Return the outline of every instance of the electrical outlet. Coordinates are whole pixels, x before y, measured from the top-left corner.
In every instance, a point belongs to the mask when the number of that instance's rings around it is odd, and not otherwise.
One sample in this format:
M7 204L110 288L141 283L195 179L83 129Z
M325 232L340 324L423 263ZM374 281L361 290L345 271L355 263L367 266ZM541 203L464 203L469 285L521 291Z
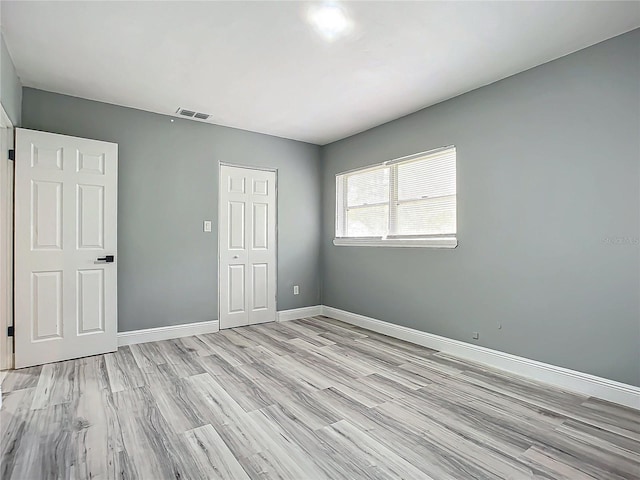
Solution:
M473 332L472 338L477 340L478 338L479 340L479 332Z
M298 295L299 293L299 287L300 286L297 285L293 286L293 293L294 295Z

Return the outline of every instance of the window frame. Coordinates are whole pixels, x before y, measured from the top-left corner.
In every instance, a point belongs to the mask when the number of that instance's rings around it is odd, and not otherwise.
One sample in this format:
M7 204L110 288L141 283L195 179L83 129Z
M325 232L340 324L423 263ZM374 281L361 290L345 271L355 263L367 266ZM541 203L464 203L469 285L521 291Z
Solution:
M454 151L456 165L456 181L457 179L457 151L454 144L444 147L422 152L373 165L350 170L336 174L336 183L335 226L333 244L337 246L410 247L457 248L457 184L455 193L456 203L456 232L451 234L417 235L393 235L369 237L352 237L342 236L346 229L347 211L351 208L359 208L386 205L389 210L388 216L389 226L389 231L397 231L397 207L400 203L398 197L398 177L397 173L399 165L419 160L426 157L450 150ZM359 174L389 167L389 197L387 201L377 203L358 205L349 207L347 197L348 193L346 187L348 175Z

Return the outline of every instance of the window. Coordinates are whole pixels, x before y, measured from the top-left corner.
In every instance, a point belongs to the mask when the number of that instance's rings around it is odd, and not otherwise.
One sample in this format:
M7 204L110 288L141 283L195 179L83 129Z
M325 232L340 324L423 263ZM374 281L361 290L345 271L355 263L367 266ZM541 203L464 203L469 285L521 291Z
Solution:
M336 245L397 246L426 246L454 248L457 244L456 235L456 151L454 146L440 149L387 162L382 164L336 175Z

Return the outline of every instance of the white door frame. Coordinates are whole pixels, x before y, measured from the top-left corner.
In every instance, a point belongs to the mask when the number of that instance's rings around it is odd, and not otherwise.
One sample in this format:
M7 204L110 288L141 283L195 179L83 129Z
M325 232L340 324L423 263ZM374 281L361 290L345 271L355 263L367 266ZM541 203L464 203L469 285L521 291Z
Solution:
M278 310L277 306L278 302L278 236L279 232L278 205L278 168L272 168L255 166L238 164L226 162L219 162L218 169L218 197L217 220L216 224L217 228L217 239L218 245L217 260L218 266L217 270L218 290L218 318L219 324L221 317L221 301L220 274L221 254L220 247L221 243L220 232L220 216L221 190L221 181L222 177L221 170L223 166L241 168L245 169L271 172L275 173L276 180L275 183L275 202L276 206L275 217L276 221L275 230L275 251L276 265L275 274L276 278L275 283L275 304L276 316L275 320L277 321Z
M13 180L14 162L8 158L8 151L14 148L13 124L0 104L0 223L0 370L13 369L13 338L7 336L7 328L13 325L13 216L14 184Z

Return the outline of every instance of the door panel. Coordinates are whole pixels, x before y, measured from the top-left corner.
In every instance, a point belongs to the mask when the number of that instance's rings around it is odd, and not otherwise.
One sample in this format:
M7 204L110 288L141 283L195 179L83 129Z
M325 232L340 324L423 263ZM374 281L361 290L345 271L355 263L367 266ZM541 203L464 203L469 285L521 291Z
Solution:
M115 144L22 129L16 129L15 198L15 362L16 368L114 351L117 347L117 268L115 263L103 263L97 260L111 254L117 258L117 148Z
M104 331L104 307L105 301L104 278L104 269L91 269L77 271L78 276L76 284L78 289L77 301L78 321L78 333L79 335Z
M98 154L84 153L78 150L77 155L77 172L98 175L105 175L105 154Z
M220 254L220 328L228 328L266 322L275 321L276 309L276 173L272 172L239 167L221 166L220 190L219 224Z
M245 246L245 204L242 202L229 202L229 216L228 223L229 239L228 248L234 250L244 250Z
M100 185L77 185L77 222L78 226L77 233L77 245L79 249L104 249L104 187Z
M33 329L32 340L35 341L54 338L62 338L63 324L63 304L62 295L63 287L62 283L63 271L50 271L46 272L32 272L32 301Z
M260 180L254 179L253 183L254 187L253 190L253 194L260 195L268 195L268 180Z
M268 284L268 264L253 264L253 283L252 287L253 293L253 310L264 309L268 308L268 295L269 291Z
M245 284L245 265L229 265L229 313L243 313L246 311Z
M33 181L31 184L32 188L32 245L34 250L46 249L53 250L62 250L62 183L54 182Z
M245 187L246 181L243 173L240 173L240 175L229 175L228 180L228 192L231 193L241 193L241 194L245 193Z
M62 171L63 167L63 163L62 159L63 155L63 148L53 148L41 147L31 143L31 159L30 164L33 169L44 170L53 170Z
M253 203L253 249L267 249L268 247L268 205L263 203Z

